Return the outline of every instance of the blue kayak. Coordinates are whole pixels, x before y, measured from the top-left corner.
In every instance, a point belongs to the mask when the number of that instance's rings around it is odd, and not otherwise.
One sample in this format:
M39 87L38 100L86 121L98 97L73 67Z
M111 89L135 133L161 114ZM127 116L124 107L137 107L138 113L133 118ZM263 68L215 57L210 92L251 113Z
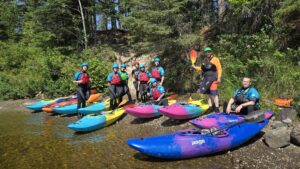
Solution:
M173 133L165 135L151 137L145 138L129 139L127 142L128 145L134 149L144 154L151 156L160 158L173 159L182 159L208 155L232 149L241 145L249 140L259 133L270 121L266 119L261 122L255 123L242 123L238 125L233 126L227 129L217 133L213 135L209 132L202 132L209 129L197 130L193 129L180 131Z
M107 106L110 106L106 103L108 102L100 102L102 103L97 103L87 107L79 109L78 112L84 115L91 114L100 113L102 111L107 109Z
M37 102L36 102L30 105L26 106L26 108L34 111L41 111L43 107L48 105L49 104L53 103L55 101L53 100L42 100Z
M53 111L59 114L67 114L69 115L78 113L77 110L77 104L72 104L70 105L69 105L62 107L53 108Z
M77 132L88 132L96 130L110 125L117 121L125 112L125 109L123 108L119 108L113 111L105 112L105 114L90 114L85 116L79 120L75 122L68 125L68 129L69 128Z

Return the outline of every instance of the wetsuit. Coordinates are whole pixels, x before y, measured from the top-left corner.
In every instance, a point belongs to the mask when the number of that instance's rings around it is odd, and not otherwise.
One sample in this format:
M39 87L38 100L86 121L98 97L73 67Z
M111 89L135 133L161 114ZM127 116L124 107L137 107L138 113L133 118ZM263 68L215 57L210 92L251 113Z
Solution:
M205 58L203 63L202 63L201 67L196 67L196 70L201 71L202 71L203 79L200 83L199 89L200 91L200 93L205 94L218 95L217 84L217 79L221 79L222 71L222 67L218 58L212 56L209 58Z
M132 101L132 97L128 86L128 80L129 76L127 72L125 71L120 71L120 73L121 77L123 76L127 78L122 79L122 82L123 92L122 96L126 94L127 94L129 101Z
M75 73L74 78L75 81L77 81L81 80L83 82L78 84L76 89L77 93L77 97L78 101L77 108L78 109L86 107L86 102L89 96L89 82L90 84L89 76L87 72L82 71L80 72Z
M131 75L132 73L133 80L133 84L136 91L136 99L139 100L139 96L138 85L138 79L139 69L133 69Z
M122 101L122 97L123 89L121 77L119 72L112 72L114 73L110 73L107 78L107 82L109 82L110 100L110 110L113 110L117 108L119 103Z
M147 72L143 71L140 71L138 77L138 81L140 82L139 87L140 92L141 96L141 98L142 102L146 102L148 100L147 95L149 87L148 82L151 76L150 72L146 71Z

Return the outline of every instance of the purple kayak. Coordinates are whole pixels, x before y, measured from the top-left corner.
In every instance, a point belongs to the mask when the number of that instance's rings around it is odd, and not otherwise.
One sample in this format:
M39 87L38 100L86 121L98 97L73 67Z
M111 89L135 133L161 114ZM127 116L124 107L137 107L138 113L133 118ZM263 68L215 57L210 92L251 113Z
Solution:
M214 114L207 115L207 116L196 119L190 121L190 123L199 128L210 128L214 127L216 128L220 128L229 124L237 122L244 120L244 119L243 115L230 114L222 113L212 113ZM266 120L267 119L269 119L273 114L272 110L264 110Z
M238 125L232 126L227 129L222 131L215 135L208 133L206 134L201 131L209 129L195 130L195 129L179 131L177 132L165 135L143 138L129 139L127 142L128 145L134 149L144 154L151 156L160 158L173 159L182 159L208 155L232 149L241 145L256 135L268 124L269 120L266 119L261 122L247 123L241 123Z

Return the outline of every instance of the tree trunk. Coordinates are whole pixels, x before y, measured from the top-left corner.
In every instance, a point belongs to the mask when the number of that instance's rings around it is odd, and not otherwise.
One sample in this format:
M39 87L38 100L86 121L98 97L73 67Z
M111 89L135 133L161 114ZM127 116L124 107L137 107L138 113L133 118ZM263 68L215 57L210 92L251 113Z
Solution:
M82 0L78 0L79 5L80 9L80 10L82 21L83 28L84 40L85 49L87 49L88 45L88 41L86 29L85 20L82 6L81 1Z
M222 24L225 13L226 8L226 4L225 0L218 0L218 20L220 24L221 22Z

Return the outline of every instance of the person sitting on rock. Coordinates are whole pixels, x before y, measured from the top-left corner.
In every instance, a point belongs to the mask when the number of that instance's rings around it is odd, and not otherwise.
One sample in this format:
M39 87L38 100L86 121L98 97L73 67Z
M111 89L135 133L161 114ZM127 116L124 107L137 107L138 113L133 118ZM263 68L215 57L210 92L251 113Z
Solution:
M154 104L159 105L168 106L168 101L165 96L165 90L163 86L159 84L155 78L151 78L150 81L151 87L150 91L150 95L153 99L154 100Z
M229 102L224 104L224 112L228 113L228 114L232 112L237 113L244 114L248 114L259 109L260 105L259 104L260 97L259 93L256 88L251 86L251 78L247 77L244 77L242 81L242 87L236 90L233 95L232 98L230 98Z

